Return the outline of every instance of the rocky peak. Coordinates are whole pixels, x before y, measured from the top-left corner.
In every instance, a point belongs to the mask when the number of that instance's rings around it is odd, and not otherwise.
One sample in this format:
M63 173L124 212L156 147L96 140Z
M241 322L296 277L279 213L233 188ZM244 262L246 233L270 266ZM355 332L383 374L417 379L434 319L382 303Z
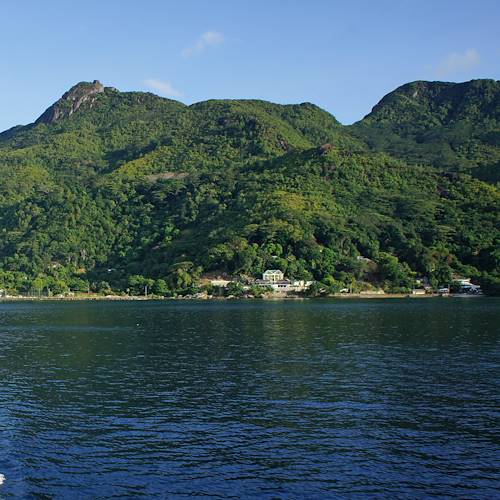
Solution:
M92 82L80 82L67 91L62 97L51 106L37 119L35 123L53 123L69 117L85 104L86 107L92 107L97 98L97 94L104 92L104 87L97 79Z

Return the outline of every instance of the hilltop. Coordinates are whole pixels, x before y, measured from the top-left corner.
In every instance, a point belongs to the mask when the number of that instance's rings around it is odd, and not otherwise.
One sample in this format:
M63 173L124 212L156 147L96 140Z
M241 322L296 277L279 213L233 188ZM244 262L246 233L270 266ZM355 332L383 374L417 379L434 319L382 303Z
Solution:
M387 94L365 118L351 127L351 131L375 150L388 152L411 163L427 164L454 171L469 171L473 175L486 180L499 181L500 163L500 82L493 80L474 80L463 83L433 82L419 81L406 84Z
M92 168L86 173L121 171L115 173L151 174L168 167L172 169L198 169L204 166L222 165L225 161L241 163L253 159L269 158L297 148L307 148L325 142L356 144L361 143L345 131L333 116L313 104L281 105L255 100L212 100L187 106L177 101L163 98L150 93L134 92L120 92L96 81L92 83L81 82L73 87L51 106L31 125L16 128L0 135L0 159L3 165L34 160L37 164L54 172L85 175L85 169Z

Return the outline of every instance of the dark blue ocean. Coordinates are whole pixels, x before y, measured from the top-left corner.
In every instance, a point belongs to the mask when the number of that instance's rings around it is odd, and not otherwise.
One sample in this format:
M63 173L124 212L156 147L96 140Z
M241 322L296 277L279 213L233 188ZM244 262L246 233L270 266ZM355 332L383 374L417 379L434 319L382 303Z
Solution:
M214 498L467 498L490 499L500 497L500 300L487 298L437 299L180 302L78 302L0 303L0 473L5 476L0 498L182 498L191 496Z

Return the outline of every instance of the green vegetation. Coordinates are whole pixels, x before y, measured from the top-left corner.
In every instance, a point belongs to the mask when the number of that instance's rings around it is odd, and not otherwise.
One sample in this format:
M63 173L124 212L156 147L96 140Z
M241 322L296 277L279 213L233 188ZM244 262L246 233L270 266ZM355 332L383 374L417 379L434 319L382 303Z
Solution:
M470 174L473 170L490 169L500 156L494 133L498 128L498 82L473 83L476 95L441 105L442 123L453 128L467 119L469 126L447 164L424 150L446 142L436 131L440 126L423 105L387 96L361 124L343 128L331 115L309 103L285 106L259 101L208 101L190 106L144 93L122 93L108 88L93 94L73 112L64 97L35 124L0 133L0 288L8 293L62 294L68 291L168 296L199 292L199 280L205 272L254 277L267 268L280 268L288 277L317 280L313 294L332 293L346 287L355 291L381 286L392 292L411 290L418 274L428 276L435 287L449 282L454 272L477 278L490 293L497 293L500 273L498 186ZM413 148L394 148L394 138L411 123L437 134L433 140L421 139L418 161ZM92 83L70 90L81 99ZM240 296L242 287L235 285L225 294ZM454 84L424 84L449 89ZM413 144L407 136L397 144ZM476 136L483 127L481 142Z
M448 170L469 172L478 178L490 182L498 182L500 178L500 84L494 80L474 80L460 84L439 82L415 82L404 85L385 96L364 119L350 127L352 132L367 143L374 150L387 152L412 164L425 164Z

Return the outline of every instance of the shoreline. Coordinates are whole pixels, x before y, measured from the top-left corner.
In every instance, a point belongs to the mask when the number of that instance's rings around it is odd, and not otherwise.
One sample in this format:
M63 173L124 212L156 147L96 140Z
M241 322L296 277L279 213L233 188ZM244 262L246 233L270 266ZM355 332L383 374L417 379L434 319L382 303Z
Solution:
M203 301L207 301L260 300L268 301L277 300L311 300L334 299L346 300L361 299L420 299L443 298L476 298L485 297L485 295L476 296L463 294L449 294L445 295L435 294L416 295L410 294L368 294L337 294L325 296L312 297L296 295L271 295L260 297L217 297L213 296L203 297L162 297L152 296L148 297L140 296L121 296L117 295L97 296L89 296L41 297L18 296L0 297L0 303L13 302L51 302L56 301L73 302L104 301L117 302L122 301L127 302L131 301L135 302L140 301L190 301L194 300Z

